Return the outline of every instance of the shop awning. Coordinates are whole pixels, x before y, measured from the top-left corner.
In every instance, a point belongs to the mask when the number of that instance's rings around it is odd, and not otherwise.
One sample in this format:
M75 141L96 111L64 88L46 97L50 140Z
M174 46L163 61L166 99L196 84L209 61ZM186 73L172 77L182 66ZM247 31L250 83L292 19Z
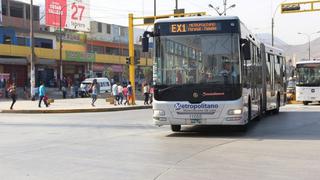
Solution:
M26 65L27 63L27 59L23 58L0 58L0 64L7 64L22 65Z

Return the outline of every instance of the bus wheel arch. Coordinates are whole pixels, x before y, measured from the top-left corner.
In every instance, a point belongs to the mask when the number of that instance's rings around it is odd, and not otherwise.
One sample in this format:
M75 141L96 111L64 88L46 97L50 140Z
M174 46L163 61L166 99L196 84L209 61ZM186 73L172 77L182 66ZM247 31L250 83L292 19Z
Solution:
M171 130L174 132L180 132L181 130L181 125L171 125Z

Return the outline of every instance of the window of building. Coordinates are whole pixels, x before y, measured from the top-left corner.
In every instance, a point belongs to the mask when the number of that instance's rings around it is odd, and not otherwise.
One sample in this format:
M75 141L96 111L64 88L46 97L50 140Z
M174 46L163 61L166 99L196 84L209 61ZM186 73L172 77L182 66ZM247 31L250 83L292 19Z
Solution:
M120 27L120 36L125 36L126 35L127 29L123 27Z
M53 47L53 40L49 39L39 38L35 38L35 46L38 47L52 49Z
M12 44L12 40L10 36L8 36L4 35L3 38L4 40L3 44Z
M104 47L102 46L92 46L92 50L94 53L103 54L104 54Z
M110 24L106 24L106 32L107 34L111 34L111 25Z
M23 18L24 17L23 13L24 15L23 11L24 12L23 4L18 2L11 1L10 4L10 16L19 18Z
M2 15L5 15L6 17L7 13L7 1L5 0L1 0L2 2Z
M27 45L26 41L27 42L26 38L24 37L17 37L17 45L22 46L26 46Z
M102 33L102 23L98 23L98 32Z
M34 15L33 19L36 21L39 21L39 7L38 6L34 6L33 11L33 17ZM30 5L26 5L26 18L29 19L30 19Z

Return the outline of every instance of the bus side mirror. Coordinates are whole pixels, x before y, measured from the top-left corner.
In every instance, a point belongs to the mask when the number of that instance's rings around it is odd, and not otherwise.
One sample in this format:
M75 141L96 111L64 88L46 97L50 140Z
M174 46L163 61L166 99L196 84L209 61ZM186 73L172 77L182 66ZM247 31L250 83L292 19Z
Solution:
M240 40L242 51L243 51L244 59L245 60L250 60L251 58L251 52L250 41L249 41L246 39L242 39Z
M142 40L142 44L143 52L148 52L149 50L149 37L143 37Z

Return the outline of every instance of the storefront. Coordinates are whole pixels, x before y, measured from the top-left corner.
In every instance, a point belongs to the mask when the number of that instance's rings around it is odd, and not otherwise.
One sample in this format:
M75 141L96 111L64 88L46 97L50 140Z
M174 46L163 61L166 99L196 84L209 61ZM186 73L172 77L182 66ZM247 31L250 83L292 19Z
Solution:
M87 77L92 76L92 67L95 60L95 54L93 53L89 53L73 51L66 51L66 61L63 61L63 75L69 79L73 81L77 79L83 80L83 77Z
M127 81L128 76L126 72L125 71L125 67L124 65L114 64L112 65L108 64L106 69L105 75L110 79L112 80L110 81L117 82L122 82Z
M74 82L72 81L80 79L87 74L85 70L86 70L87 65L86 63L70 62L63 62L63 74L68 80Z
M58 67L55 60L41 59L37 61L35 67L36 73L35 71L36 84L37 88L39 86L41 81L44 82L45 86L48 87L57 87L57 71Z
M105 77L105 74L107 67L105 64L98 63L94 63L92 68L93 70L93 77Z
M0 73L5 73L10 74L9 81L9 82L13 82L17 84L15 85L18 87L24 87L24 86L27 81L28 74L27 67L27 60L24 58L7 58L1 57L0 60Z

